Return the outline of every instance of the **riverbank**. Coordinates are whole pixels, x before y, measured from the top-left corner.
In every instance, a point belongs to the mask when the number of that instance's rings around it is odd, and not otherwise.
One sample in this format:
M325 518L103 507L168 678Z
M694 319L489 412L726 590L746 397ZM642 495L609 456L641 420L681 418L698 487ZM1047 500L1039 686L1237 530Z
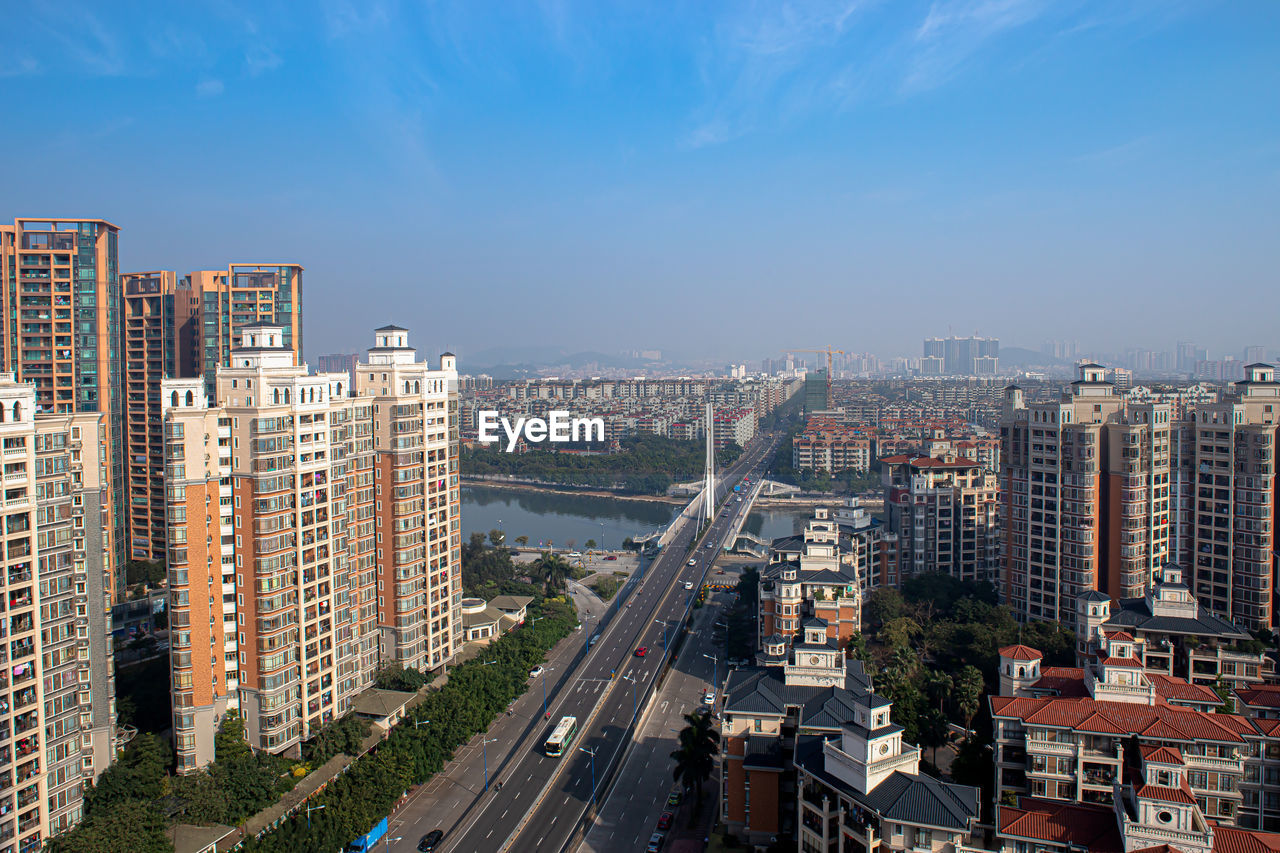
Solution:
M674 505L683 505L688 503L688 498L684 498L662 495L641 495L611 490L574 487L570 485L463 475L460 480L463 485L473 485L506 490L591 497L604 497L623 500Z

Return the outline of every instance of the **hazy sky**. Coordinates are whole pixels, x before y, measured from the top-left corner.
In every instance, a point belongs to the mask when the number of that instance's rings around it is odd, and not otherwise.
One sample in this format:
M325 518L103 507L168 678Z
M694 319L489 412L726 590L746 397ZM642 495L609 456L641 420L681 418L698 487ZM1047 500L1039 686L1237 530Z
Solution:
M743 360L809 344L918 356L923 335L979 332L1034 349L1047 337L1072 337L1091 347L1171 346L1181 337L1236 355L1243 344L1280 345L1280 2L960 0L819 3L501 2L325 2L313 6L223 1L195 4L6 3L0 35L1 216L98 215L120 224L122 270L223 268L230 261L297 261L304 265L307 354L367 346L371 327L393 320L411 328L426 351L534 344L609 351L641 347Z

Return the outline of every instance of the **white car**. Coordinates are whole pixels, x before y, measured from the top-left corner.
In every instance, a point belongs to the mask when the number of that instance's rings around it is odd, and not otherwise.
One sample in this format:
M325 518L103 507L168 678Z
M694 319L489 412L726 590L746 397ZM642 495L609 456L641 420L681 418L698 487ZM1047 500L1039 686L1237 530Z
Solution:
M714 705L715 699L715 692L711 690L706 690L702 697L702 703L707 706L711 706Z
M530 670L529 675L532 678L536 678L544 674L544 667L539 665L534 667Z
M693 590L694 586L693 582L689 581L684 581L684 588L687 590Z
M689 566L695 566L696 564L696 559L690 559L687 564Z

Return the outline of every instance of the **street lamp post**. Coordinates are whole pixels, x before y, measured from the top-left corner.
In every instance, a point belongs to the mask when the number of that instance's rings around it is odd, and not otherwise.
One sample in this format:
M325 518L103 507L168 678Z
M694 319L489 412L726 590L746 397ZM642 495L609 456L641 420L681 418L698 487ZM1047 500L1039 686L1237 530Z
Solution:
M546 674L546 668L544 667L541 679L542 683L542 690L544 713L544 717L547 716L547 709L546 686L545 682ZM548 618L547 616L541 616L537 617L530 617L529 621L531 627L536 624L537 621Z
M719 686L718 673L718 665L719 657L716 655L709 655L704 653L701 655L705 658L713 660L714 668L715 666L713 687L718 691Z
M423 725L430 724L431 720L427 719L425 720L420 720L414 721L414 725L415 729L419 728Z
M386 851L390 851L390 844L394 842L398 842L404 838L402 837L392 837L388 835L386 838L386 845L384 849Z
M309 831L311 827L311 813L326 808L326 805L321 804L316 806L308 806L306 809L307 825Z
M497 739L489 739L486 737L482 736L482 751L484 763L484 790L487 791L489 786L489 779L487 765L487 744L490 742L497 742Z
M659 620L654 620L655 624L662 624L664 628L663 641L663 646L664 656L668 649L667 630L670 624L665 620L657 619Z
M580 750L587 753L591 756L591 769L592 779L591 802L592 807L594 810L596 803L596 790L594 764L594 759L596 755L596 749L589 749L585 747L580 747Z

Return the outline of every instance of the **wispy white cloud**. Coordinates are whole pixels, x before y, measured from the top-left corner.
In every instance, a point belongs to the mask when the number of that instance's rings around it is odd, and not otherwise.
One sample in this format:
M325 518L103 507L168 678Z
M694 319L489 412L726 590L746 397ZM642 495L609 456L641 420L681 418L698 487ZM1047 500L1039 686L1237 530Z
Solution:
M0 78L27 76L39 73L41 64L31 55L11 56L0 58Z
M64 56L80 66L88 73L99 76L117 76L126 73L128 65L120 34L107 26L87 7L59 7L57 17L45 16L41 22L42 28L59 44Z
M215 97L223 94L225 87L222 80L213 78L200 81L196 87L196 94L200 97Z
M1158 138L1157 134L1145 134L1120 143L1080 154L1071 159L1075 162L1085 164L1117 164L1129 162L1145 154L1149 153Z
M694 148L726 142L773 122L778 115L799 116L816 109L846 107L860 86L858 63L849 61L848 38L860 13L876 4L873 0L841 0L837 2L790 3L761 10L756 7L717 22L713 37L704 47L699 58L702 79L709 99L698 111L683 143Z
M935 0L914 34L914 47L902 88L909 93L932 89L948 81L964 64L978 53L993 39L1009 31L1030 23L1045 13L1049 7L1047 0Z
M245 49L244 58L246 70L252 77L277 68L283 64L283 59L264 42L260 41L251 44Z

